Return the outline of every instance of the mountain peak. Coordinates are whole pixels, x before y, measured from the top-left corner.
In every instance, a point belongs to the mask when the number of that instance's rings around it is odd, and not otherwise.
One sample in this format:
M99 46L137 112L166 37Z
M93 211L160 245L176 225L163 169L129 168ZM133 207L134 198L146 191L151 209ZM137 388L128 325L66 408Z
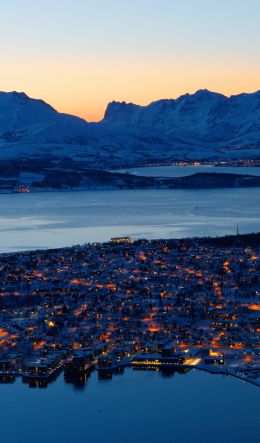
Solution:
M198 89L194 94L190 95L197 98L209 98L209 99L213 98L226 97L223 94L208 90L209 89Z
M130 114L138 108L140 108L140 106L132 103L128 103L124 101L120 102L116 101L111 101L108 105L105 112L104 119L105 120L110 120L116 118L117 115L122 115L122 114L126 115L130 113Z
M15 141L19 139L39 139L43 137L45 141L50 136L52 131L56 134L59 140L65 135L76 134L81 134L84 130L86 122L77 117L71 116L57 112L54 108L44 101L39 99L32 98L23 92L11 91L13 92L0 92L0 140L10 141Z
M57 112L54 108L43 100L29 97L26 93L22 92L13 91L9 92L5 92L1 91L0 94L0 107L4 105L5 106L13 106L19 108L19 107L24 108L24 106L36 106L40 108L42 107L47 108L53 112Z
M195 92L195 95L208 95L215 94L215 93L210 91L206 88L204 89L200 89Z
M22 92L13 91L8 93L6 93L10 96L18 100L25 101L26 101L30 100L29 96L26 93Z

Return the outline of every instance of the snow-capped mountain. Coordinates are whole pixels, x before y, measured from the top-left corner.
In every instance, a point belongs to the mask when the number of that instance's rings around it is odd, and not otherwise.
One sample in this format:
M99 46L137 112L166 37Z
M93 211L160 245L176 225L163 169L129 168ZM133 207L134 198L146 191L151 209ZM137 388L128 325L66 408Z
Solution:
M22 92L0 93L0 160L23 159L53 159L57 164L66 159L66 165L69 166L69 159L83 162L90 168L100 169L131 166L152 161L165 161L179 159L200 160L260 157L260 91L250 94L242 94L229 97L202 89L194 94L186 94L177 99L156 101L147 106L115 102L108 104L103 121L96 123L88 123L84 120L70 115L60 113L41 100L32 99Z
M242 94L228 98L221 94L211 92L207 90L200 90L193 94L186 94L175 100L161 100L144 107L131 104L113 102L108 105L103 123L121 131L124 127L127 132L131 129L139 133L156 134L174 147L179 143L190 144L191 149L195 146L206 146L210 156L211 150L223 147L246 146L250 144L260 146L260 91L253 94Z
M83 120L77 117L59 113L44 101L30 98L26 94L14 92L8 93L0 92L0 133L1 141L14 142L21 140L25 141L35 139L40 142L47 142L48 138L47 133L52 134L61 139L72 134L78 135L85 128L87 123Z

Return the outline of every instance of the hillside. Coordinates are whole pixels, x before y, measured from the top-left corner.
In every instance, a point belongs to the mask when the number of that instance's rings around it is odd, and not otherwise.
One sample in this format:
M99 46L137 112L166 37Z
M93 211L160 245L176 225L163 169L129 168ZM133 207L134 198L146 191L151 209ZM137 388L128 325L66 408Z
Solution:
M43 174L44 165L48 164L48 168L58 172L59 180L62 175L78 169L100 170L134 166L150 162L165 162L175 160L219 160L253 158L260 158L260 91L252 94L244 94L228 97L205 90L201 90L193 94L187 94L175 100L160 100L147 106L113 102L108 105L103 120L97 123L89 123L80 118L58 112L44 101L32 99L22 92L0 93L0 153L1 181L5 180L5 168L8 163L8 171L19 169L19 174Z

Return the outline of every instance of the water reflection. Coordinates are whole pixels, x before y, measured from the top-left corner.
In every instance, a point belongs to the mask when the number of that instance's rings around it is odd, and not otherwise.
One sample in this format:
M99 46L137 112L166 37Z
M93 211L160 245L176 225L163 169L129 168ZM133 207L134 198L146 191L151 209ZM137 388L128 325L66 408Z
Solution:
M90 369L86 371L73 372L67 371L64 372L64 382L68 384L72 384L73 386L76 390L80 390L84 389L86 384L87 384L88 380L91 375L92 370Z
M0 377L0 384L11 384L15 382L16 381L16 377L14 375L4 374L6 375L1 374Z
M58 370L50 376L46 377L21 376L22 383L30 388L38 388L40 389L45 388L57 381L60 377L61 373L63 373L63 378L64 384L71 385L77 390L84 390L86 387L93 372L94 372L98 382L109 381L113 381L116 377L124 376L126 370L128 375L130 371L134 373L137 372L146 374L149 373L158 373L163 379L169 379L175 376L176 374L181 375L186 375L187 373L196 371L196 369L187 367L164 367L160 368L157 366L150 365L152 366L135 366L131 368L122 366L117 367L112 369L100 370L95 371L93 367L83 371L78 371L72 372L60 369ZM12 384L19 380L19 376L8 374L0 374L0 384ZM250 383L230 375L222 374L224 378L234 378L243 383ZM217 378L221 377L218 373L213 375ZM254 388L258 388L256 384Z
M21 376L22 383L30 388L46 388L57 380L63 371L63 377L64 383L72 385L75 389L80 390L85 389L91 375L94 371L93 367L83 371L64 371L61 369L58 370L50 376L46 377ZM131 369L135 372L158 372L164 378L170 378L177 374L185 374L193 369L191 368L159 368L155 366L151 366L147 367L134 367ZM110 369L102 370L97 370L98 381L113 380L113 377L122 376L125 374L125 366L119 366L109 370ZM12 384L20 377L10 374L2 374L0 377L0 384Z
M48 389L40 389L41 385L34 382L30 383L39 389L28 389L28 384L23 384L20 377L14 384L4 384L0 386L1 398L4 405L1 417L1 442L6 443L24 442L29 443L44 443L48 441L58 443L101 443L105 440L115 443L149 442L184 443L205 441L213 443L224 442L243 443L248 440L254 443L258 442L260 419L258 407L260 398L260 390L248 383L244 383L232 377L213 375L197 370L192 370L186 374L175 372L136 371L126 368L123 375L112 373L112 379L99 381L97 371L71 379L64 383L64 374L60 375L55 382L48 384Z
M22 383L26 385L30 388L47 388L49 385L57 380L63 369L59 369L47 377L36 377L26 376L22 376Z

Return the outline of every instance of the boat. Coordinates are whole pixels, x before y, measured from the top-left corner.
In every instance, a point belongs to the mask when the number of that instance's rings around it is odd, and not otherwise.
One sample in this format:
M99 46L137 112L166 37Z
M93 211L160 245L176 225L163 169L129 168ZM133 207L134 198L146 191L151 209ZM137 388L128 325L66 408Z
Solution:
M15 187L14 192L17 193L30 193L31 191L29 186L25 185L19 185Z

